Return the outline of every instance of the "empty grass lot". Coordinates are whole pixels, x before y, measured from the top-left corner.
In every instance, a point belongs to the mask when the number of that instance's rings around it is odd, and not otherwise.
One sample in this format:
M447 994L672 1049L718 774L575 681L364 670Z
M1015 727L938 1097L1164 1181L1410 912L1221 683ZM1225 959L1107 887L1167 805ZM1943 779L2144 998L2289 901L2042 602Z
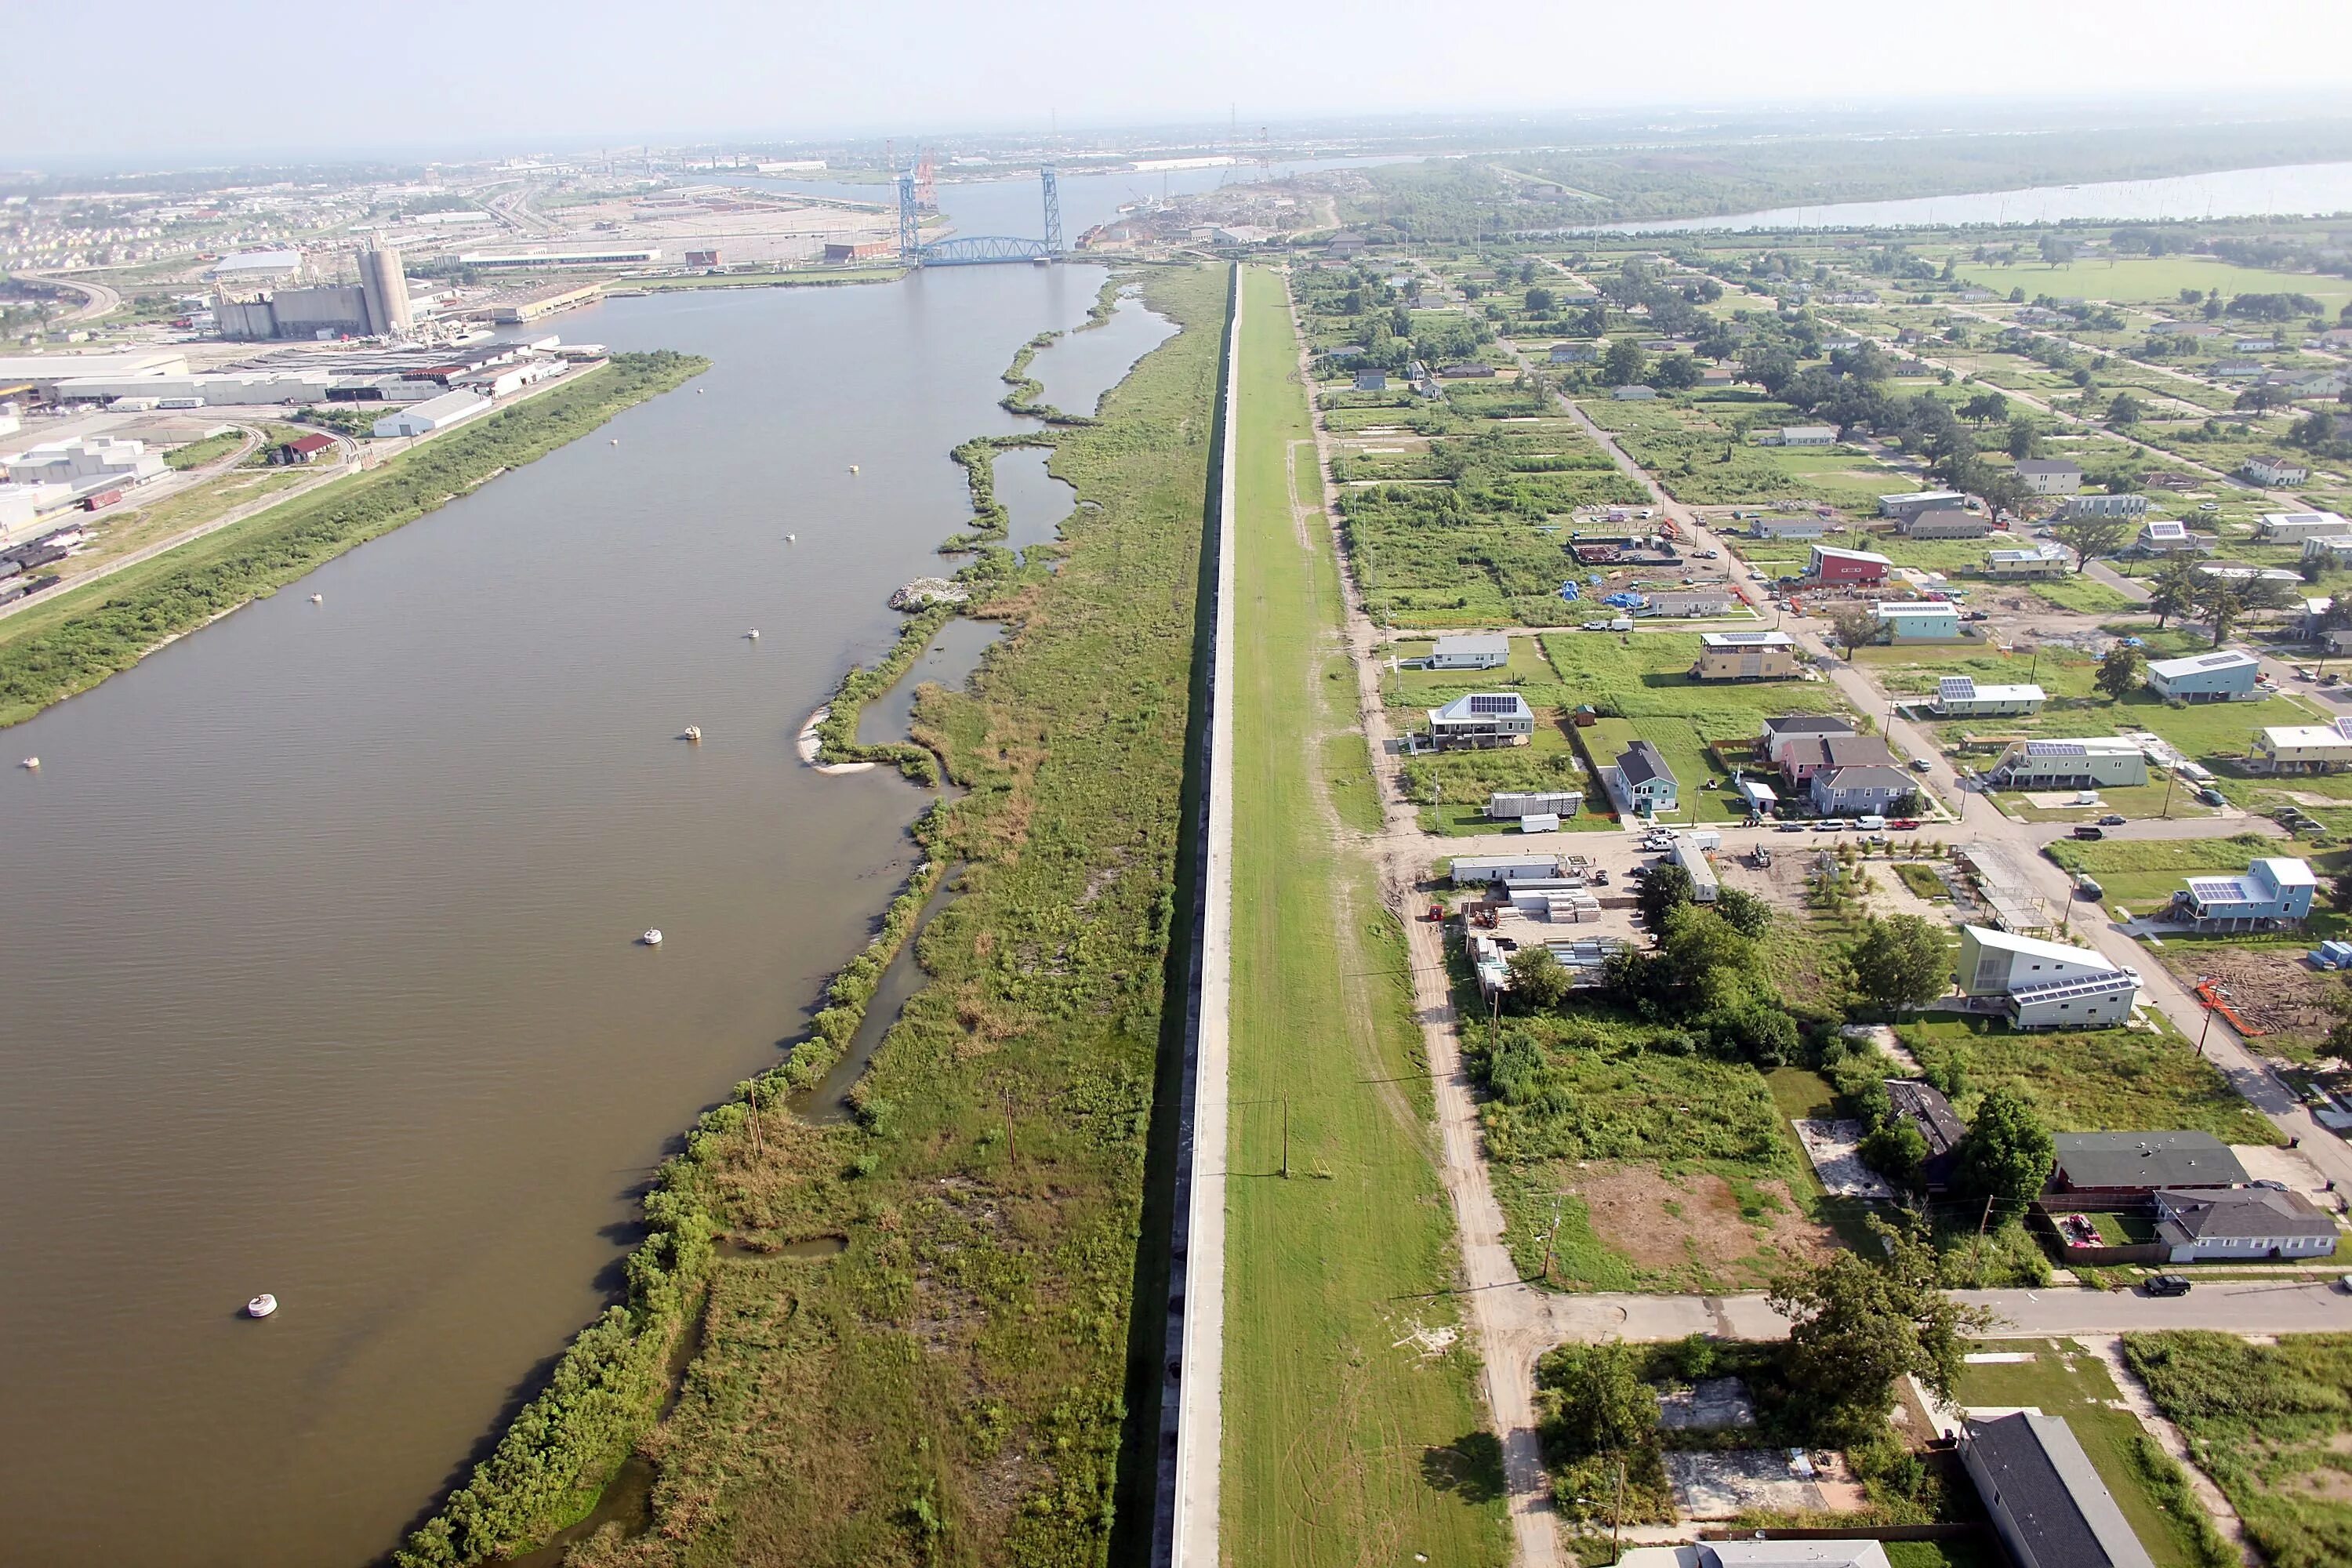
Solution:
M2031 1352L2035 1359L2021 1363L1974 1363L1965 1367L1958 1391L1963 1407L2033 1406L2065 1420L2143 1546L2160 1568L2222 1568L2232 1560L2202 1513L2184 1513L2179 1507L2187 1480L2177 1465L2144 1432L2136 1415L2110 1405L2120 1397L2105 1363L2071 1341L1994 1342L1984 1347L1997 1352Z
M1233 965L1221 1550L1229 1563L1296 1568L1426 1560L1445 1564L1502 1563L1507 1531L1474 1376L1449 1292L1458 1270L1451 1213L1433 1164L1428 1073L1412 1014L1401 930L1379 904L1371 863L1335 844L1333 805L1305 736L1348 723L1351 686L1324 679L1341 615L1338 572L1320 513L1297 527L1289 504L1294 470L1302 496L1319 496L1281 275L1256 268L1246 274L1239 410Z
M2275 1146L2284 1138L2241 1098L2215 1067L2197 1054L2193 1043L2170 1030L2012 1031L1996 1021L1937 1017L1899 1025L1896 1033L1924 1065L1957 1064L1967 1088L1952 1099L1963 1121L1972 1117L1983 1092L2004 1087L2032 1100L2049 1127L2057 1131L2199 1130L2211 1132L2229 1142Z

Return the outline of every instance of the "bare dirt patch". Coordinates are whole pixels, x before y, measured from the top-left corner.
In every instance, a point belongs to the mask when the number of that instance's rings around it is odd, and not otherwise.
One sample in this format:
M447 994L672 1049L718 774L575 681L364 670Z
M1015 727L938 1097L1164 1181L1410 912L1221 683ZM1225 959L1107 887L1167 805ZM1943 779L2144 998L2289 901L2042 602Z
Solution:
M1806 1217L1782 1181L1759 1183L1755 1190L1766 1199L1758 1214L1744 1213L1739 1196L1728 1181L1707 1172L1669 1175L1652 1166L1598 1165L1573 1173L1563 1188L1586 1203L1589 1226L1597 1238L1645 1270L1669 1270L1694 1264L1708 1271L1773 1262L1775 1256L1807 1259L1825 1255L1833 1246L1832 1235Z
M2210 976L2221 985L2232 1010L2281 1042L2313 1046L2325 1038L2333 1019L2324 1003L2340 983L2311 970L2302 961L2303 948L2244 948L2172 942L2159 950L2164 965L2187 985Z

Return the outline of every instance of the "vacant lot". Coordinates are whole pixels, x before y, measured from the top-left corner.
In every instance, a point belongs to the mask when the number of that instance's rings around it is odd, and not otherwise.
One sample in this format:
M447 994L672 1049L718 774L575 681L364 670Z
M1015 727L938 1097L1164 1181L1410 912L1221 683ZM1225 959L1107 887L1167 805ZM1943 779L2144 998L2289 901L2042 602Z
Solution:
M1956 1063L1966 1089L1952 1098L1961 1117L1969 1119L1984 1091L2007 1088L2032 1100L2052 1129L2062 1131L2202 1130L2234 1143L2277 1144L2283 1137L2237 1094L2215 1067L2197 1054L2192 1044L2168 1029L2111 1029L2090 1031L2011 1031L1996 1021L1940 1018L1904 1024L1896 1031L1906 1046L1930 1070Z
M2186 316L2194 316L2195 308L2178 306L2180 289L2221 290L2224 295L2290 292L2305 294L2320 300L2331 316L2352 300L2352 281L2321 275L2247 268L2208 258L2169 257L2158 258L2132 258L2074 261L2054 266L2035 262L2003 267L1961 262L1958 271L1964 280L2004 294L2021 288L2029 300L2044 294L2125 303L2146 302L2173 306ZM2264 330L2249 325L2248 331L2258 335Z
M2183 1431L2195 1461L2223 1490L2245 1524L2248 1536L2273 1568L2320 1568L2352 1561L2352 1335L2283 1335L2273 1344L2255 1345L2229 1335L2203 1331L2126 1335L2125 1354L2164 1415Z
M2021 1363L1974 1363L1965 1368L1958 1392L1962 1407L2033 1406L2066 1421L2144 1547L2160 1568L2224 1568L2231 1561L2217 1533L2200 1513L2184 1515L2179 1505L2188 1495L2185 1476L2120 1403L2119 1394L2105 1363L2073 1341L2001 1342L1985 1344L1987 1352L2013 1352L2030 1350L2034 1359Z

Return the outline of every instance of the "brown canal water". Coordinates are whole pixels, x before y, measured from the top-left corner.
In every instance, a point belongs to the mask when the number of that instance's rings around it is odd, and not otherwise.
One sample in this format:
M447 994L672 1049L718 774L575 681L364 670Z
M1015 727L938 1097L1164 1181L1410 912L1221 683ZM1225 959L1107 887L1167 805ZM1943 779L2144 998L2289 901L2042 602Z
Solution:
M610 302L558 323L566 339L709 354L708 375L180 642L6 737L44 768L0 778L0 1247L10 1279L0 1297L0 1559L11 1564L334 1566L374 1560L469 1463L615 1286L645 1179L695 1117L802 1032L824 977L866 939L916 853L903 833L927 798L887 771L827 778L798 764L793 737L848 664L882 652L898 623L883 602L968 515L956 441L1024 426L995 407L1003 365L1030 334L1082 321L1103 275L1090 267L940 269L890 287L685 293ZM282 1303L266 1322L237 1314L262 1289Z

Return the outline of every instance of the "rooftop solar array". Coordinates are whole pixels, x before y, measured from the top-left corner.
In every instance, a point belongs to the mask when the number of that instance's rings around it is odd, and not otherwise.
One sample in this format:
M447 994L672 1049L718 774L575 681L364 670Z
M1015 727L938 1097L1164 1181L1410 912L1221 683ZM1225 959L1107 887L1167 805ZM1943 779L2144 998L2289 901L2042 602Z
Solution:
M2203 903L2241 902L2259 901L2261 895L2242 877L2224 878L2192 878L2188 879L2189 888L2199 901Z
M1938 679L1938 698L1945 700L1971 699L1975 696L1976 687L1972 678L1964 676L1957 677L1947 676Z
M2087 749L2080 741L2029 741L2027 748L2028 756L2078 757L2087 755Z

